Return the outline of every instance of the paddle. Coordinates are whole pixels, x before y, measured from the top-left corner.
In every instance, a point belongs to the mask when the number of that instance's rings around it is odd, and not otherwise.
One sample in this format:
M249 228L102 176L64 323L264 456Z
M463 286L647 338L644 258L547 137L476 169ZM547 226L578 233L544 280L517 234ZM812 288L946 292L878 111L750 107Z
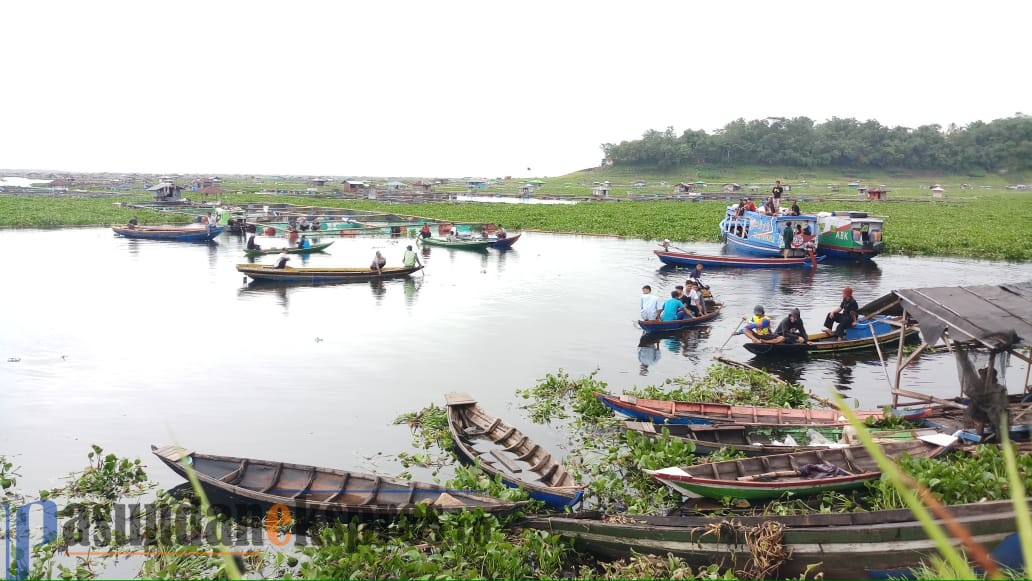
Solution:
M783 477L796 477L800 475L797 470L784 470L782 471L776 471L753 475L737 477L737 480L745 482L748 481L754 481L764 479L773 479Z
M722 351L725 347L728 342L736 335L738 330L745 321L744 317L738 324L735 329L718 351Z

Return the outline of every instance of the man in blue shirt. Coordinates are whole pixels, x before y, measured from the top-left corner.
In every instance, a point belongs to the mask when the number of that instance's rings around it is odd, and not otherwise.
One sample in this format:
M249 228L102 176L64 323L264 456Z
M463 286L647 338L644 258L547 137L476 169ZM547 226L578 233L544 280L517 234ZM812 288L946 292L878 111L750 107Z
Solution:
M662 321L671 321L680 320L685 318L685 312L684 305L680 299L679 293L675 290L671 292L671 298L666 300L663 305L663 309L660 317Z

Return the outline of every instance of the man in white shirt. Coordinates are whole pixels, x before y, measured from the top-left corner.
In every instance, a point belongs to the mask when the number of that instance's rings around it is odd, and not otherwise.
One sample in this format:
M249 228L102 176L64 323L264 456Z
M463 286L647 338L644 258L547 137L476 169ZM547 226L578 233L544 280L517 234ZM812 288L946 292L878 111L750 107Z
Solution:
M689 279L690 290L688 294L688 303L689 309L693 311L695 317L705 314L704 302L703 304L702 296L697 283L693 279Z
M640 320L649 321L658 319L661 306L658 297L651 294L651 288L648 284L642 287L640 315Z

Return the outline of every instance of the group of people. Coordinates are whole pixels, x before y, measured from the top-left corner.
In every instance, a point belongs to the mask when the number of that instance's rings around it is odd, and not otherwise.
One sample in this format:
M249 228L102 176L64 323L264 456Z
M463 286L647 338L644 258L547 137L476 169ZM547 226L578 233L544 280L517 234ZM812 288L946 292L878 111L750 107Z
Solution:
M670 297L662 302L657 295L652 294L652 289L650 285L643 285L640 303L640 321L674 321L697 317L706 314L706 304L702 292L710 288L702 282L702 274L703 266L698 264L696 269L692 271L684 285L677 285L670 293Z
M773 188L769 197L767 197L762 206L762 211L767 215L779 215L781 212L781 201L783 196L784 190L780 180L777 180ZM740 218L747 211L757 212L757 207L750 197L745 197L740 200L739 206L736 211L735 218ZM795 216L801 215L801 211L796 201L793 201L789 214Z
M772 328L771 319L766 316L764 307L756 304L752 317L742 317L746 324L737 330L737 334L743 334L753 342L805 344L810 340L802 320L800 310L795 307L777 326ZM842 299L839 306L828 313L824 321L823 330L826 336L844 338L847 330L856 324L859 314L859 305L853 297L853 288L845 287L842 292Z

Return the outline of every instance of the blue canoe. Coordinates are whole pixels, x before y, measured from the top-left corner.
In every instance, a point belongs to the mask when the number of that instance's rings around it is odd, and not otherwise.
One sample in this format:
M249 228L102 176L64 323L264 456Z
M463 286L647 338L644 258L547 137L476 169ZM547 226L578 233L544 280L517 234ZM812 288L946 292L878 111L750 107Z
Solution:
M693 253L675 252L660 250L653 251L664 264L678 266L693 267L698 264L714 267L770 268L771 267L811 267L824 260L824 256L792 258L758 258L728 255L705 255Z
M715 318L723 307L723 303L719 303L708 312L697 317L670 321L653 320L649 321L639 320L638 325L645 331L650 333L679 330L707 322Z

